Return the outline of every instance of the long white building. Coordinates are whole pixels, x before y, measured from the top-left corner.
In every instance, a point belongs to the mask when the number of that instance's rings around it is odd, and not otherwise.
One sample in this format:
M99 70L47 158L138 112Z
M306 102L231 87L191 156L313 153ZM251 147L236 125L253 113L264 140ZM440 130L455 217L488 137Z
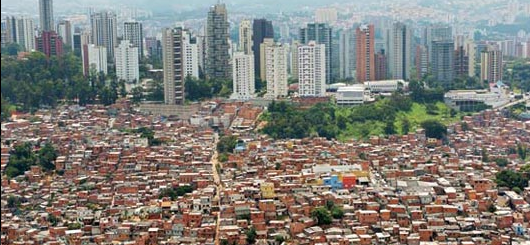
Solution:
M83 74L86 76L91 75L95 75L100 72L107 74L107 49L102 46L97 46L93 44L84 44L82 50L83 70Z
M243 52L246 54L253 54L252 48L253 44L252 37L252 24L250 20L242 20L239 26L239 51Z
M232 71L233 77L233 93L231 97L232 99L241 100L249 100L255 96L255 80L254 61L254 57L252 54L248 55L242 52L238 52L234 54L232 65L233 69Z
M266 98L274 99L287 96L288 92L288 88L287 57L289 50L285 45L279 44L274 45L265 47L264 53L266 72L267 89Z
M183 55L183 61L184 75L185 77L189 76L197 78L199 77L199 53L198 48L197 39L192 39L190 32L188 30L184 30L182 35Z
M134 21L129 21L131 22L124 22L124 27L123 31L124 31L123 39L125 40L129 40L131 44L138 48L138 55L139 59L144 56L143 43L143 32L142 23Z
M412 60L411 49L412 46L411 41L411 31L409 27L402 23L396 22L389 31L390 32L389 43L389 66L390 74L393 79L409 79Z
M325 46L324 44L316 44L313 40L306 45L302 45L298 47L298 63L299 95L303 97L321 97L325 96L326 77Z
M18 44L25 49L23 51L30 52L35 50L35 28L33 19L26 17L8 17L5 19L6 37L5 43L9 43L13 42Z
M128 40L122 40L120 44L116 47L115 51L115 55L116 73L118 79L123 80L129 83L134 83L139 81L139 63L138 56L139 48L137 47Z
M184 72L182 67L183 63L182 46L183 32L182 28L178 27L170 29L168 28L163 31L162 44L163 62L164 84L164 98L165 104L174 105L174 104L183 105L185 100L184 85Z

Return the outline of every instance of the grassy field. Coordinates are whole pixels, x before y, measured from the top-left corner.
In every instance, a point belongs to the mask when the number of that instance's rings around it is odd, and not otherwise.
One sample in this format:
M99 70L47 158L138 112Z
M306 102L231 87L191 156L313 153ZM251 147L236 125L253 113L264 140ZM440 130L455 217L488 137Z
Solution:
M405 117L410 123L410 132L412 132L420 127L421 122L430 119L432 119L443 122L446 126L452 123L458 122L463 114L462 113L458 113L451 117L451 110L443 102L439 102L435 104L437 109L435 110L436 114L429 114L426 105L417 103L413 103L411 110L407 112L402 111L397 113L396 119L394 123L395 129L398 134L403 134L402 129L402 122ZM361 138L365 138L372 136L384 135L384 130L385 124L377 121L368 121L363 123L357 122L348 125L346 130L340 133L338 140L345 141L352 138L360 139ZM338 113L342 113L348 113L342 111Z
M396 130L401 134L402 119L405 118L409 120L411 126L410 131L417 129L422 122L429 119L433 119L441 122L447 125L459 121L463 114L458 113L451 118L451 111L449 107L442 102L437 102L436 107L438 108L436 115L432 115L427 112L426 105L422 104L414 103L411 110L408 112L399 112L395 124Z

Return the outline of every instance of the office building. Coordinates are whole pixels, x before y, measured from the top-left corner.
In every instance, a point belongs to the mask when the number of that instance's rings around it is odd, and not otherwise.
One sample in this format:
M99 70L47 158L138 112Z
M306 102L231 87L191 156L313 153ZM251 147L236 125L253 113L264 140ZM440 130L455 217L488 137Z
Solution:
M286 97L288 93L288 84L287 63L288 49L285 45L279 44L275 44L271 45L264 46L264 62L266 77L265 75L265 80L267 83L267 92L265 97L271 99L275 99L281 97Z
M321 23L309 23L306 28L301 28L299 34L301 44L307 44L312 41L315 41L316 44L324 44L325 48L326 56L325 67L326 65L326 83L332 83L332 73L331 60L333 59L332 54L332 29L327 24Z
M436 80L444 83L444 87L450 86L452 81L454 78L454 42L451 40L447 41L436 41L432 42L432 56L431 71L433 76Z
M35 29L33 20L27 17L8 17L6 20L6 42L11 43L17 43L22 47L24 51L29 52L35 50Z
M164 83L164 98L165 104L175 105L173 104L183 105L185 98L184 74L183 63L183 31L181 27L170 29L166 29L163 31L162 44L163 63Z
M416 48L416 56L415 60L416 74L416 79L421 80L424 76L428 74L429 70L429 63L428 50L426 46L422 45L417 45Z
M342 79L348 79L353 78L355 74L356 58L356 46L355 31L352 29L345 29L340 32L339 37L339 52L338 56L339 60L339 77Z
M239 51L240 51L246 54L253 54L252 49L253 42L252 37L252 24L250 20L244 20L240 23L239 28Z
M306 97L325 97L326 79L326 49L324 44L318 44L314 41L310 41L309 43L298 47L298 69L299 77L298 75L299 87L299 96Z
M375 54L375 79L376 81L383 80L387 79L387 71L388 73L387 66L387 57L385 53L384 49L381 50Z
M94 76L101 72L107 75L107 52L105 47L101 46L97 46L93 44L83 44L82 49L83 72L84 76Z
M290 76L295 79L298 79L298 73L299 75L298 68L298 47L300 46L300 42L297 40L293 40L290 47L290 65L291 67L290 72Z
M465 45L464 47L468 57L468 75L469 77L473 77L476 76L476 69L475 69L477 57L476 52L476 46L473 40L469 40L469 39L465 41Z
M234 56L232 64L233 70L232 72L233 76L233 93L230 99L243 100L248 100L255 97L255 78L253 62L254 62L254 58L252 54L245 54L242 52L236 52Z
M459 46L455 51L455 56L454 67L455 77L459 78L462 77L466 76L467 77L469 73L469 66L468 68L469 62L468 60L469 58L465 52L463 46Z
M263 42L265 38L274 38L274 32L272 22L265 19L254 19L252 30L252 39L253 44L252 48L254 56L254 63L255 73L256 77L263 77L260 70L261 64L261 60L260 46Z
M265 61L265 51L267 47L271 47L275 45L274 43L274 39L270 38L265 38L261 44L260 45L259 54L260 52L260 63L259 61L260 67L259 67L255 69L259 69L260 79L261 81L265 81L266 79L266 66L267 68Z
M337 105L342 106L354 106L363 104L364 102L368 100L370 96L369 91L367 91L364 84L354 84L356 85L349 86L339 87L337 91L336 98Z
M155 37L146 37L145 39L145 43L147 54L151 59L156 60L162 60L162 45L160 40L159 40Z
M50 31L55 31L54 27L53 4L53 0L39 0L39 17L40 23L39 21L40 30L49 32Z
M143 39L143 32L142 23L134 21L124 22L123 36L123 40L129 40L129 41L133 46L138 48L138 57L140 61L143 56L144 56Z
M92 39L92 43L97 46L101 46L106 47L107 53L107 57L110 61L114 61L114 49L117 44L117 29L116 14L112 12L102 11L103 12L92 13L90 18Z
M128 40L122 40L116 48L115 53L115 57L116 75L119 80L123 80L128 83L135 83L139 81L139 60L138 56L139 48L137 47Z
M58 35L62 38L63 42L68 48L73 49L73 35L71 23L69 20L61 20L57 25L57 31Z
M207 18L206 43L205 74L207 78L213 78L230 79L232 68L230 65L230 59L229 28L229 24L227 18L227 12L225 4L216 4L210 8Z
M90 32L86 31L83 31L79 33L75 33L73 36L73 46L74 54L79 57L82 57L83 47L85 44L89 44L91 41L91 36Z
M390 77L394 79L404 79L408 80L410 77L410 72L412 60L411 51L412 44L411 43L411 32L409 27L402 23L398 22L393 23L392 27L389 31L390 33L389 37L388 60Z
M374 25L360 25L356 30L356 76L358 82L371 81L375 80L375 61L374 38Z
M452 31L452 27L446 25L438 24L434 24L429 26L425 29L424 36L424 46L426 46L428 50L429 65L430 64L432 64L434 56L433 53L433 42L440 41L449 42L453 42Z
M35 38L36 42L36 50L43 53L49 58L52 56L62 56L63 54L63 42L61 37L54 31L42 31L39 36Z
M199 74L198 47L196 38L192 37L191 33L187 30L183 30L182 39L183 60L184 76L186 77L191 76L189 77L199 78Z
M7 23L8 22L3 19L2 18L1 25L1 47L6 47L8 43L12 43L9 40L10 36L9 35L10 30L9 29Z
M499 50L493 47L488 47L488 49L481 52L480 77L481 81L485 81L490 83L494 83L498 81L502 81L503 77L503 62L502 51Z

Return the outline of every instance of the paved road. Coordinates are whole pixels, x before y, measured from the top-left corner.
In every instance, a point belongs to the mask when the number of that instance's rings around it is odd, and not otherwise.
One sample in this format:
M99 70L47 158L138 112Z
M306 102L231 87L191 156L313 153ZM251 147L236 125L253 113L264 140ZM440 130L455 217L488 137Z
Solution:
M501 110L505 108L510 107L517 104L527 101L530 101L530 97L527 96L527 97L514 101L499 107L493 109L497 110Z

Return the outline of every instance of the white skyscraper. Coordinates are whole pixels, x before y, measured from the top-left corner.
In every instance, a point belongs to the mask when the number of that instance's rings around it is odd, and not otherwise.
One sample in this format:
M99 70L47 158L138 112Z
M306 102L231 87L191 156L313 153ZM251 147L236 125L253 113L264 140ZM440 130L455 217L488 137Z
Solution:
M107 48L107 55L109 59L114 60L114 49L118 43L117 42L117 22L115 13L103 11L101 12L91 14L91 25L92 43L98 46L103 46Z
M57 25L57 31L58 35L62 37L63 43L73 49L73 33L72 29L71 22L67 20L61 20Z
M131 44L135 47L137 47L139 51L138 54L140 60L143 55L144 55L143 46L143 33L142 24L139 22L132 21L130 22L125 22L123 31L124 31L123 39L125 40L129 40Z
M39 11L40 23L39 21L41 31L54 31L55 29L54 23L53 6L53 0L39 0Z
M394 23L392 29L389 30L390 33L389 38L389 48L388 52L389 56L389 66L390 74L393 79L403 79L408 80L410 77L410 72L412 60L411 51L412 46L411 41L411 33L410 29L403 23L398 22Z
M325 52L325 44L316 44L313 40L306 45L302 45L298 47L298 64L299 96L306 96L321 97L325 96L326 73Z
M266 97L271 99L275 99L279 97L283 97L287 96L288 92L288 86L287 61L288 49L285 45L279 44L274 45L265 47L265 51L264 55L265 59L267 90Z
M129 83L139 82L139 64L138 55L139 49L135 46L128 40L122 40L120 44L116 48L115 52L115 56L116 74L118 79L123 80Z
M255 69L259 69L260 73L260 80L262 81L266 81L266 73L265 54L265 50L267 47L271 47L275 45L274 43L274 39L272 38L264 38L263 42L260 45L259 51L260 53L260 63L259 61L260 67L255 67Z
M233 93L231 97L232 99L241 100L249 100L255 96L255 84L254 61L254 56L251 54L247 55L242 52L238 52L234 54L232 63L233 71Z
M22 17L18 18L13 18L13 19L15 23L15 42L17 43L24 48L25 51L29 52L35 50L35 30L34 23L32 19L27 17Z
M356 63L356 49L355 30L351 29L347 29L340 32L339 43L339 75L341 79L352 78L354 77L355 73L354 74Z
M250 20L242 20L239 26L239 51L240 51L246 54L253 54L252 51L252 44L253 46L252 39L252 24Z
M184 73L185 77L190 76L197 78L199 77L199 61L198 56L199 58L198 46L195 39L192 40L191 34L185 29L182 36L183 54L183 61Z
M101 46L97 46L93 44L84 44L83 47L82 53L83 67L83 71L85 76L91 75L95 75L100 72L107 74L107 51L105 47Z
M300 42L297 40L293 40L291 44L290 57L290 63L291 67L290 72L290 76L293 78L298 79L298 73L299 75L298 68L298 47L300 46Z
M466 52L468 56L468 75L469 77L473 77L475 76L476 50L476 46L473 40L469 39L467 39L464 43L464 49Z
M183 62L182 48L183 44L183 31L181 27L170 29L168 28L163 31L162 44L163 63L164 83L164 99L166 104L174 105L175 104L180 105L184 104L185 97L184 90L184 69L182 68Z

